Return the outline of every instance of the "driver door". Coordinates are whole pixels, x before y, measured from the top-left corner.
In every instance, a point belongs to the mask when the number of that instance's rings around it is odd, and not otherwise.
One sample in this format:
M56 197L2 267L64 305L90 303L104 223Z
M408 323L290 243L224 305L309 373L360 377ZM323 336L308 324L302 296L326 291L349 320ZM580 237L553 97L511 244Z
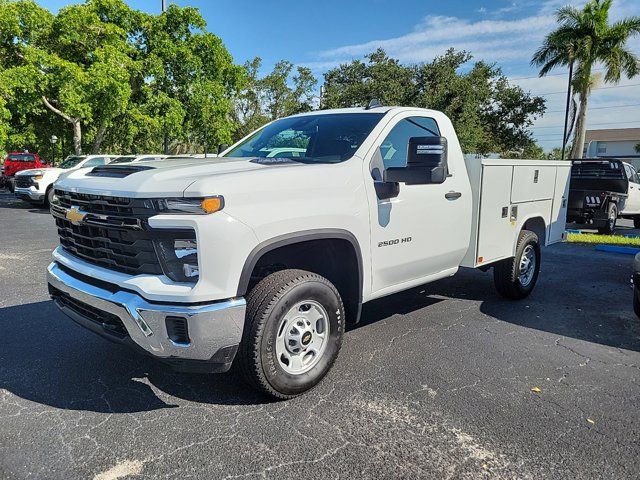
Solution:
M390 199L379 199L373 188L368 189L370 197L370 207L372 274L372 293L379 296L402 289L404 284L417 281L426 277L452 274L451 269L456 269L467 250L470 232L471 201L469 184L464 170L464 160L452 158L457 154L452 148L448 155L449 175L442 184L408 185L400 183L398 197ZM381 180L384 168L406 166L409 141L410 137L441 136L440 129L434 118L412 115L408 112L394 117L376 140L370 160L370 182Z

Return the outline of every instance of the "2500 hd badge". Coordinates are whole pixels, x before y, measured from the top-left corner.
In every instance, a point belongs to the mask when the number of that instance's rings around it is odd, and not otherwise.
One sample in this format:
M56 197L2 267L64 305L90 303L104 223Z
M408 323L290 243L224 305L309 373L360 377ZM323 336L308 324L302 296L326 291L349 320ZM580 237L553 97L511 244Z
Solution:
M392 246L395 245L402 243L408 243L412 241L412 237L404 237L406 238L399 239L395 239L387 241L382 241L378 243L378 247Z

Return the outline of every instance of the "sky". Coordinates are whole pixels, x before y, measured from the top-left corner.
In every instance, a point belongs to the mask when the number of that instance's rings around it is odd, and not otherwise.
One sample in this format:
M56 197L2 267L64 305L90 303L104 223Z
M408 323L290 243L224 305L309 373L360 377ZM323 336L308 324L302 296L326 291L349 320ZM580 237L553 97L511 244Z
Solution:
M557 69L544 79L537 78L537 70L529 65L530 58L545 36L555 25L554 12L561 6L567 4L581 5L584 0L449 0L443 1L417 0L167 0L182 6L190 5L199 8L208 24L208 30L220 36L238 64L257 56L262 57L265 70L270 69L280 58L309 67L320 80L326 70L355 58L360 58L382 46L390 55L406 63L427 62L450 47L467 50L476 59L496 63L512 81L533 94L543 95L547 102L547 113L535 122L532 131L539 144L547 150L561 145L567 78L567 70ZM588 128L613 128L640 127L640 77L622 80L617 86L603 83L591 93ZM640 15L640 0L613 0L612 20L632 15ZM152 13L160 13L162 0L125 0L133 7ZM67 0L38 0L41 5L53 11L74 2ZM629 43L629 47L640 56L640 36Z

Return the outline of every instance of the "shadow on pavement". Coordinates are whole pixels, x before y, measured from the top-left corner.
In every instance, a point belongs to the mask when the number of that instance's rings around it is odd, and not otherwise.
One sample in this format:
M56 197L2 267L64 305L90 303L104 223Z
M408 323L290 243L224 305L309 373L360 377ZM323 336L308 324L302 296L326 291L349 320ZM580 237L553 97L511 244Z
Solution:
M27 210L31 213L44 214L50 214L49 209L42 206L35 205L17 198L11 193L7 190L0 189L0 209L12 209Z
M498 295L493 286L493 274L463 268L455 277L428 285L426 289L429 294L479 301L481 313L502 321L524 327L598 344L640 352L640 320L632 312L632 291L628 285L629 273L623 273L620 277L625 283L601 288L597 280L601 272L589 269L579 271L563 268L562 264L552 266L558 272L550 272L550 264L543 261L543 269L535 290L528 298L519 301L507 300ZM590 285L589 276L597 279Z
M51 300L0 309L0 387L22 398L56 408L111 413L129 413L179 407L171 403L170 396L196 402L229 405L256 404L267 403L269 399L252 391L233 373L211 375L178 373L153 359L107 341L83 329L58 311Z

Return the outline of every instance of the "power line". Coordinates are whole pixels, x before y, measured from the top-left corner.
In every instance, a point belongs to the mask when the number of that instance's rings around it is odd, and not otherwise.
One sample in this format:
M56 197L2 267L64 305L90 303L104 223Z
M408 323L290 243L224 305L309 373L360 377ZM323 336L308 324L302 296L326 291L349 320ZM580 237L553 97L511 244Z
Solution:
M594 126L611 125L615 125L631 123L640 123L640 120L630 120L632 121L620 122L615 122L599 123L589 124L588 127ZM560 129L560 126L533 126L532 129L541 128L555 128Z
M524 77L508 77L510 81L515 80L539 79L545 77L566 76L567 72L563 73L551 74L544 75L546 76L540 77L539 75ZM606 70L603 68L599 68L601 69L594 69L591 71L602 71Z
M613 108L624 108L640 106L640 102L635 104L611 105L612 106L591 107L589 107L589 111L594 110L606 109ZM545 113L553 113L564 112L564 110L550 110Z
M608 86L592 88L591 90L602 90L607 89L624 88L631 87L640 86L640 83L636 83L638 84L618 85L612 86ZM567 90L562 90L564 91L550 92L547 93L533 94L537 96L542 96L558 94L565 94Z

